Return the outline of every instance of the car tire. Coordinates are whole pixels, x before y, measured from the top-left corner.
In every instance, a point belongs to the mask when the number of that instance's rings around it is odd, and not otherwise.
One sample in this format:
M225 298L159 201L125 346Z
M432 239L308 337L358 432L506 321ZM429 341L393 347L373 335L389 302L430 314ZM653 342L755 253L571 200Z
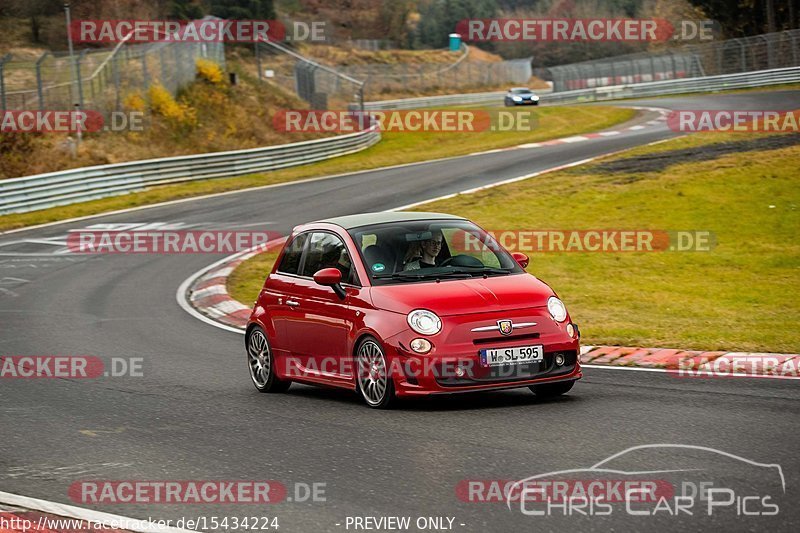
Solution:
M575 381L569 381L537 385L530 386L529 388L537 397L546 398L550 398L559 396L565 394L571 390L574 385Z
M264 330L259 326L255 326L248 332L246 340L246 349L249 373L252 381L258 391L264 393L278 393L287 391L291 385L291 381L282 380L275 375L275 359Z
M368 407L376 409L390 409L396 402L394 383L389 368L385 353L379 341L373 337L366 337L359 344L356 351L355 378L357 390Z

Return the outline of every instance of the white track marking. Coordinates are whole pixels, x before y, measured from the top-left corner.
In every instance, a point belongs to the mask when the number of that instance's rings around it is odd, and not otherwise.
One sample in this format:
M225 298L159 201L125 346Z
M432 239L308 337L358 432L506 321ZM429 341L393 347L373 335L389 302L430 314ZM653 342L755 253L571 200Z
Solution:
M581 368L587 368L609 370L642 371L647 372L656 372L668 374L675 374L676 377L683 379L722 379L730 377L747 378L774 379L779 379L798 380L800 378L792 376L777 376L758 374L754 374L732 373L719 376L709 375L679 375L679 371L661 368L634 367L624 366L603 365L581 364Z
M188 289L196 279L216 267L253 251L249 249L226 257L194 273L183 281L176 292L176 299L179 306L195 318L221 329L237 333L244 334L244 330L224 324L212 319L196 310L187 299ZM399 211L420 205L454 197L460 194L467 194L503 185L533 178L544 174L587 163L597 159L611 156L637 148L638 146L603 154L590 158L525 175L512 178L460 192L446 195L386 210L387 211ZM665 141L657 141L643 146L656 144Z
M243 251L224 258L196 272L184 280L178 288L176 295L176 301L181 308L195 318L218 328L235 333L244 334L243 330L219 322L201 313L190 304L187 298L189 287L193 284L195 280L216 267L232 260L246 253L248 251Z
M244 193L291 185L308 183L353 175L421 165L487 154L496 150L485 151L402 164L393 165L316 177L236 190L191 197L106 212L30 226L0 232L0 236L63 224L126 213L194 201ZM643 108L630 106L635 109ZM507 149L499 149L498 151L504 151ZM516 147L508 147L512 149Z

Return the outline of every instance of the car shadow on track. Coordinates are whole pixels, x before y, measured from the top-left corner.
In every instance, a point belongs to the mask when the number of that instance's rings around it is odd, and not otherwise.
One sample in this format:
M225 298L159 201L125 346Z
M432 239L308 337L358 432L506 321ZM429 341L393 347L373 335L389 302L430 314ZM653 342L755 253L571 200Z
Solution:
M404 398L397 402L392 410L406 412L425 411L429 412L483 410L495 408L505 408L525 406L548 405L554 406L579 403L585 400L573 392L563 396L545 399L536 396L526 389L513 390L462 393L439 395L433 395L428 397ZM318 400L343 405L363 405L363 401L357 393L341 389L327 388L294 384L285 395L299 399Z

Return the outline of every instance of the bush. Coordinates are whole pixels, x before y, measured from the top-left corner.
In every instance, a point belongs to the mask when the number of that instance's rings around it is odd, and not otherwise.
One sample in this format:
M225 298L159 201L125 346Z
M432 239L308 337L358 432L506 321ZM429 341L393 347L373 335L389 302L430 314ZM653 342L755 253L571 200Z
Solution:
M196 66L197 74L199 78L213 84L218 85L223 82L224 76L222 69L218 64L206 59L198 59L196 62Z
M166 119L174 125L187 127L191 127L195 126L197 122L196 111L188 105L177 102L170 93L162 86L158 84L154 84L148 90L148 95L151 112L156 116L160 116Z

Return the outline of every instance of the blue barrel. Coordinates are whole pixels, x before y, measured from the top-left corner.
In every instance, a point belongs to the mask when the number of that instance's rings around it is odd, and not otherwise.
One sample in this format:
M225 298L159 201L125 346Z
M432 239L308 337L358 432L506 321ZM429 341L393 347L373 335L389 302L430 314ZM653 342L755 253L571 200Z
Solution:
M457 33L450 33L449 36L449 50L455 52L459 51L461 48L461 35Z

